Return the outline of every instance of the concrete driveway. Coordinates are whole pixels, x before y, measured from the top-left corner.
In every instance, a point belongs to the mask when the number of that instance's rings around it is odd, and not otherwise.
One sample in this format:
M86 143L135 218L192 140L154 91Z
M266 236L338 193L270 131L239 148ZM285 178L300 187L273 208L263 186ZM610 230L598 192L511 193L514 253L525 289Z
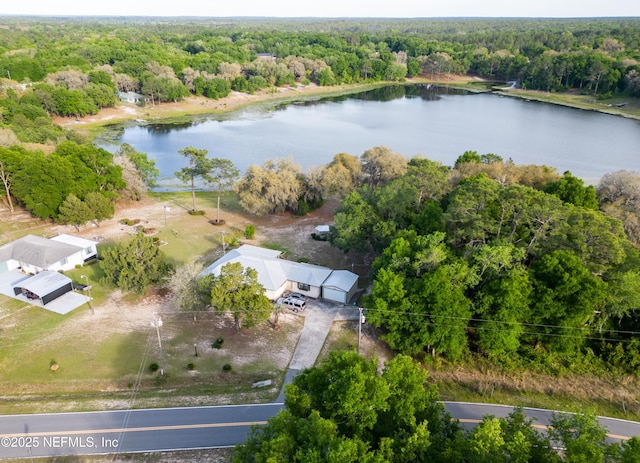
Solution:
M357 307L317 300L308 300L305 311L297 314L305 318L302 333L286 374L284 383L276 402L284 402L284 387L292 381L294 377L301 373L304 369L313 367L328 335L334 320L357 320L359 315Z

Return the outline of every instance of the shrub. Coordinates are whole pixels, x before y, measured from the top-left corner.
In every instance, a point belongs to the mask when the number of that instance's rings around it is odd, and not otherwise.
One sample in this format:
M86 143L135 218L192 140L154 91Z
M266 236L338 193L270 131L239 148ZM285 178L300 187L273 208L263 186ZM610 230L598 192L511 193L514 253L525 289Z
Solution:
M197 216L201 216L205 215L205 211L203 210L191 210L188 212L190 215Z
M256 229L255 225L249 224L245 227L245 237L248 239L253 239L255 235Z
M155 372L159 370L160 367L159 367L158 363L154 362L149 365L149 369L151 372Z
M222 370L225 372L230 372L232 369L232 365L229 363L227 363L223 365Z
M187 365L187 369L190 371L192 371L196 369L196 365L194 363L190 363Z
M220 349L223 343L224 343L224 339L222 337L218 337L212 344L212 348L219 349Z

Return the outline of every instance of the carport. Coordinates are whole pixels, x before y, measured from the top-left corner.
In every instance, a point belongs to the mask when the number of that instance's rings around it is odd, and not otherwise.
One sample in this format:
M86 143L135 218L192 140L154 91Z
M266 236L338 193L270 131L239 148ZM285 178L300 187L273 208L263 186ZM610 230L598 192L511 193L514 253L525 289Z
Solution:
M72 280L66 276L58 272L52 271L43 271L35 275L19 282L14 288L15 295L23 294L29 299L41 299L43 306L50 302L67 293L73 290Z

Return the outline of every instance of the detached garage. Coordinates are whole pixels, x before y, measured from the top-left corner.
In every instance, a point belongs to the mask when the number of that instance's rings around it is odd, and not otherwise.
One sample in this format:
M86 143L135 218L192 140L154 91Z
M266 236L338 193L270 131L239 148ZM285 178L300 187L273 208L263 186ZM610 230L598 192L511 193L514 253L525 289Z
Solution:
M358 275L346 270L334 270L328 278L324 282L322 286L322 297L325 299L345 304L349 303L357 291L357 287Z
M21 281L14 288L15 295L23 294L29 299L40 299L44 305L73 290L72 280L59 272L51 271L43 271L31 277Z

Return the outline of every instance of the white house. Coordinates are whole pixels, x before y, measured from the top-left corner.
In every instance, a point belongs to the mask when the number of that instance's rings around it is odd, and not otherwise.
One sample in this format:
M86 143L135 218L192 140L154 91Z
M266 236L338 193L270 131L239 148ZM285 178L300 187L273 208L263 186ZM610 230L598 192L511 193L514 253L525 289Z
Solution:
M118 97L121 102L130 103L137 103L149 100L144 95L139 93L133 92L116 92Z
M287 291L299 292L313 298L323 298L338 302L347 303L357 290L358 275L345 270L336 271L321 266L290 261L281 258L281 252L249 245L244 245L227 253L203 271L200 275L206 275L210 274L219 275L221 269L225 264L238 262L244 267L254 268L258 275L258 281L265 289L265 295L270 299L275 300ZM334 279L330 277L335 273ZM325 287L327 280L329 285Z
M35 274L45 270L58 271L65 271L73 269L78 265L83 265L86 261L97 257L96 242L94 241L63 234L50 239L32 235L28 235L0 247L0 273L19 268L23 273Z

